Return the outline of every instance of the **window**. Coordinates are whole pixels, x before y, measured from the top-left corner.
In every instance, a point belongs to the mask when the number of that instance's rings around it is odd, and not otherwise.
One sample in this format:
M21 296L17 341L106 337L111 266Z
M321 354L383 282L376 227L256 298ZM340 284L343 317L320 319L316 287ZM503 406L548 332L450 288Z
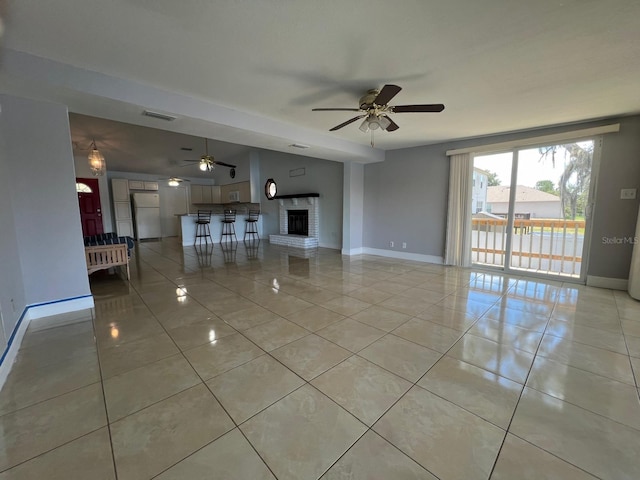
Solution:
M91 188L87 185L83 183L76 183L76 192L79 193L93 193Z

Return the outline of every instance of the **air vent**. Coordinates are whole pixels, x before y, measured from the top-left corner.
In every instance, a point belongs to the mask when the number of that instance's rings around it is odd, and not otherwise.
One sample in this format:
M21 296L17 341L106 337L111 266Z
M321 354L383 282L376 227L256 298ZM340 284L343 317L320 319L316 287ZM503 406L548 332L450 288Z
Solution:
M142 115L146 116L167 121L172 121L176 119L177 117L170 115L158 112L148 110L144 110Z
M301 149L306 149L311 148L307 145L296 143L293 144L289 145L291 147Z
M192 151L193 149L194 148L186 147L181 147L180 150L185 151Z

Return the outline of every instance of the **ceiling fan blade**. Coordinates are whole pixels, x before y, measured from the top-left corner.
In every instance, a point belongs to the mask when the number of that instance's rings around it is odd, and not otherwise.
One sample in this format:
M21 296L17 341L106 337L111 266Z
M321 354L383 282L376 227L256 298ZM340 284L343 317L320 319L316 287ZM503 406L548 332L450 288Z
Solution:
M394 113L421 112L440 112L444 110L445 106L442 104L423 104L421 105L404 105L390 107Z
M385 117L390 123L386 129L386 131L390 132L399 129L399 127L389 116L385 116Z
M356 108L313 108L312 111L353 111L357 112L361 110L357 108Z
M236 168L236 165L233 165L219 161L213 161L212 163L215 165L219 165L231 168Z
M378 95L373 102L374 104L382 106L387 104L396 95L401 91L401 87L396 85L386 84L382 89Z
M359 115L336 126L330 129L329 131L335 131L356 121L362 118L366 117L366 115Z

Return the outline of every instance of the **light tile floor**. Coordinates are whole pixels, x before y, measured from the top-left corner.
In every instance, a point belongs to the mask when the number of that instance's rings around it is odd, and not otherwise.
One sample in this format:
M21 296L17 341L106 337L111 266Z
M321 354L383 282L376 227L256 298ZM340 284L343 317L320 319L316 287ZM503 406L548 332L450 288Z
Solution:
M640 303L621 292L371 256L343 257L333 250L299 252L267 244L182 248L175 239L139 244L133 257L130 285L115 275L92 279L96 308L32 322L0 397L0 480L15 479L296 479L630 479L640 479L640 401Z

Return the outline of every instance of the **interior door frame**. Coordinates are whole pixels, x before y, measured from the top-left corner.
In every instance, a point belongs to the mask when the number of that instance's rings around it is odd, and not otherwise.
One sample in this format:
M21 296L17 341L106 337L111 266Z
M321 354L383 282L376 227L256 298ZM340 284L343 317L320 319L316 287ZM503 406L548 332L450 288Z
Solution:
M100 187L98 178L84 177L76 177L76 184L79 183L86 185L92 189L92 194L97 196L99 207L98 211L102 233L104 233L105 229L104 220L104 213L102 205L102 198L100 192ZM84 223L82 217L82 210L79 204L79 211L81 219L81 224L84 232Z

